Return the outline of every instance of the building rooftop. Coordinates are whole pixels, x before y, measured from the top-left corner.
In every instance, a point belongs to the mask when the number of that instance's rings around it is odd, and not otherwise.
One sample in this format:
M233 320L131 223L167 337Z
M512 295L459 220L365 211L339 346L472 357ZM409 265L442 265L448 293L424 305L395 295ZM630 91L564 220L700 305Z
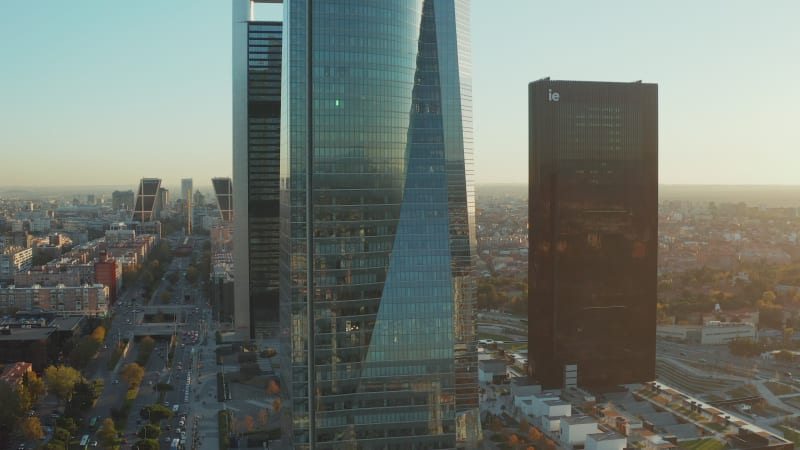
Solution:
M597 420L591 416L584 415L582 416L571 416L563 417L561 422L565 422L570 425L575 425L597 423Z
M596 441L603 441L618 440L622 439L623 440L627 439L626 437L614 431L607 431L609 432L587 434L587 439L590 438Z

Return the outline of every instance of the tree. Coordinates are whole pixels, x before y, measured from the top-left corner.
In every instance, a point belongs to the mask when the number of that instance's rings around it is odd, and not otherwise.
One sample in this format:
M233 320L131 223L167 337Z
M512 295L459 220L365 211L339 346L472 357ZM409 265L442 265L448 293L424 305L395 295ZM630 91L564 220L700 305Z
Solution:
M140 450L160 450L159 444L157 439L153 439L147 438L149 439L141 439L136 442L131 446Z
M159 296L159 298L162 304L169 304L172 298L172 291L168 290L163 290Z
M266 428L267 425L269 421L269 417L268 413L266 409L262 409L259 411L258 418L258 424L260 428Z
M97 392L95 383L83 379L74 385L72 397L68 403L68 406L77 410L81 415L92 407L99 396L99 392Z
M74 419L65 417L61 417L56 422L56 426L62 428L67 431L71 435L76 435L78 427ZM64 441L67 442L69 441Z
M66 450L66 445L65 441L63 441L53 438L52 440L40 448L40 450Z
M527 434L530 428L530 426L528 422L525 418L522 418L519 423L519 427L521 432L525 434Z
M41 439L44 435L44 433L39 417L35 416L31 417L26 417L20 420L18 425L20 430L23 434L27 440L37 440Z
M117 440L117 431L115 427L114 422L111 418L106 418L103 422L101 427L97 434L100 440L105 447L110 447L116 444Z
M89 363L99 350L101 344L92 336L85 336L80 338L75 346L69 354L69 358L72 366L78 369L82 369L88 366Z
M53 393L60 401L65 401L71 398L75 385L81 378L80 373L75 369L71 367L61 365L59 366L50 366L45 369L45 378L49 391Z
M139 437L148 439L152 438L156 438L160 435L161 431L160 427L152 423L148 423L141 428L137 434Z
M537 429L539 428L531 427L530 431L529 432L529 440L535 441L539 441L542 437L542 433Z
M11 434L16 422L22 415L22 411L20 407L20 400L18 390L4 382L0 382L0 406L0 438L4 438ZM0 442L0 445L5 445L5 442Z
M245 432L252 432L255 428L255 422L254 418L250 415L246 415L243 420L243 427Z
M144 419L148 419L151 423L157 423L163 420L171 418L173 415L173 411L170 409L159 404L149 405L142 408L140 412L140 416Z
M104 341L106 334L106 328L101 325L94 329L91 335L91 336L96 342L101 343Z
M276 395L280 392L280 388L274 378L269 380L267 387L267 391L268 395Z
M45 387L44 380L38 376L35 372L31 371L26 373L23 379L23 387L30 397L33 403L37 403L42 394L45 392Z
M280 398L276 398L273 402L273 409L275 412L279 412L281 408L281 400Z
M70 441L71 435L69 431L67 429L59 427L56 427L53 434L53 439L58 440L64 443L66 443Z
M133 362L125 365L120 372L120 378L124 380L132 388L138 386L141 382L144 377L145 372L143 367L137 363Z
M192 265L187 268L185 277L187 281L193 284L197 281L198 277L198 271L196 267Z
M758 303L758 324L760 328L783 329L783 306L761 299ZM770 293L772 291L768 291L764 294Z

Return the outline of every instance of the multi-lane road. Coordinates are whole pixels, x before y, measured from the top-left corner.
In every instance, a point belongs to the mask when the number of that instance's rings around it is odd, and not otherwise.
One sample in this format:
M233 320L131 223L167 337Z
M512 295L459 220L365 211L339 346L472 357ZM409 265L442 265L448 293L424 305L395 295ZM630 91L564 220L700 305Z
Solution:
M188 423L180 424L180 415L191 411L185 400L205 401L191 392L205 382L198 374L204 375L198 356L213 354L213 341L208 348L203 345L206 334L210 331L212 342L214 330L209 330L210 312L202 288L191 285L185 278L190 257L174 257L167 271L179 274L179 281L172 287L173 295L164 309L176 313L172 329L176 331L176 337L164 336L156 338L156 347L146 364L145 375L130 413L123 437L129 444L138 439L135 434L144 422L139 413L142 407L159 402L159 397L155 387L158 383L169 383L174 388L166 393L163 403L171 408L177 405L178 413L172 420L162 423L162 434L158 437L163 449L169 449L173 439L187 438L187 442L192 441L187 429ZM141 294L141 286L135 285L125 288L112 310L112 326L107 332L105 345L94 362L91 378L104 380L105 387L89 417L99 416L99 424L105 418L111 416L111 409L120 407L124 402L128 386L124 381L120 380L118 371L106 368L116 341L127 338L132 340L128 353L117 365L117 369L137 359L139 340L133 337L144 327L145 311L157 310L161 303L160 293L170 283L164 280L145 307ZM167 360L171 341L175 347L174 357L171 365ZM197 239L195 253L199 256L202 241Z

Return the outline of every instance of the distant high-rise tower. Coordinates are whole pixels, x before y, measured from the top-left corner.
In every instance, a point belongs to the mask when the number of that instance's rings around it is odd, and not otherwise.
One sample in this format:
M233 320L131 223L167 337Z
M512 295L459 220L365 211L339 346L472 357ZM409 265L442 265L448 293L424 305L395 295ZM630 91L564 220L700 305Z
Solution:
M655 379L655 357L658 149L657 84L627 83L552 81L548 78L529 84L529 160L530 238L529 363L533 375L547 388L559 388L568 385L595 387L648 381Z
M181 179L181 199L185 202L191 202L192 198L191 198L193 191L193 179L189 178Z
M156 204L154 210L154 220L160 220L162 216L162 212L168 209L169 205L169 192L167 188L159 187Z
M223 222L230 223L233 219L233 187L231 178L223 178L212 178L212 183L221 217Z
M434 449L463 447L476 449L478 392L475 316L475 241L472 172L471 67L468 1L412 0L372 1L297 0L285 3L281 151L281 329L282 411L284 448ZM233 38L243 46L248 37L243 30Z
M259 337L276 331L278 322L279 263L279 182L281 107L282 23L252 20L251 2L247 0L234 0L233 53L233 149L234 191L237 203L234 213L234 231L235 303L234 320L236 328L247 329L251 337Z
M137 193L132 220L138 222L149 222L157 219L155 215L155 211L159 189L161 183L161 179L155 178L142 178Z
M193 184L193 178L185 178L181 180L181 195L180 197L183 201L185 210L181 213L185 215L187 227L187 233L191 235L192 221L192 215L191 208L192 204Z

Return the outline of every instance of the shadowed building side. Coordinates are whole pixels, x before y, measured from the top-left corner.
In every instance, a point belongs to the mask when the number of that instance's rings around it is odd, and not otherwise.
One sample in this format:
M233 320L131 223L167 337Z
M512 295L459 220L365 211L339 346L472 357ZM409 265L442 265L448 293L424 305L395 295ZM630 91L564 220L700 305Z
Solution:
M530 178L529 351L531 372L546 389L575 384L582 387L597 387L654 380L655 374L655 355L658 157L657 84L552 81L548 78L529 84L530 130Z

